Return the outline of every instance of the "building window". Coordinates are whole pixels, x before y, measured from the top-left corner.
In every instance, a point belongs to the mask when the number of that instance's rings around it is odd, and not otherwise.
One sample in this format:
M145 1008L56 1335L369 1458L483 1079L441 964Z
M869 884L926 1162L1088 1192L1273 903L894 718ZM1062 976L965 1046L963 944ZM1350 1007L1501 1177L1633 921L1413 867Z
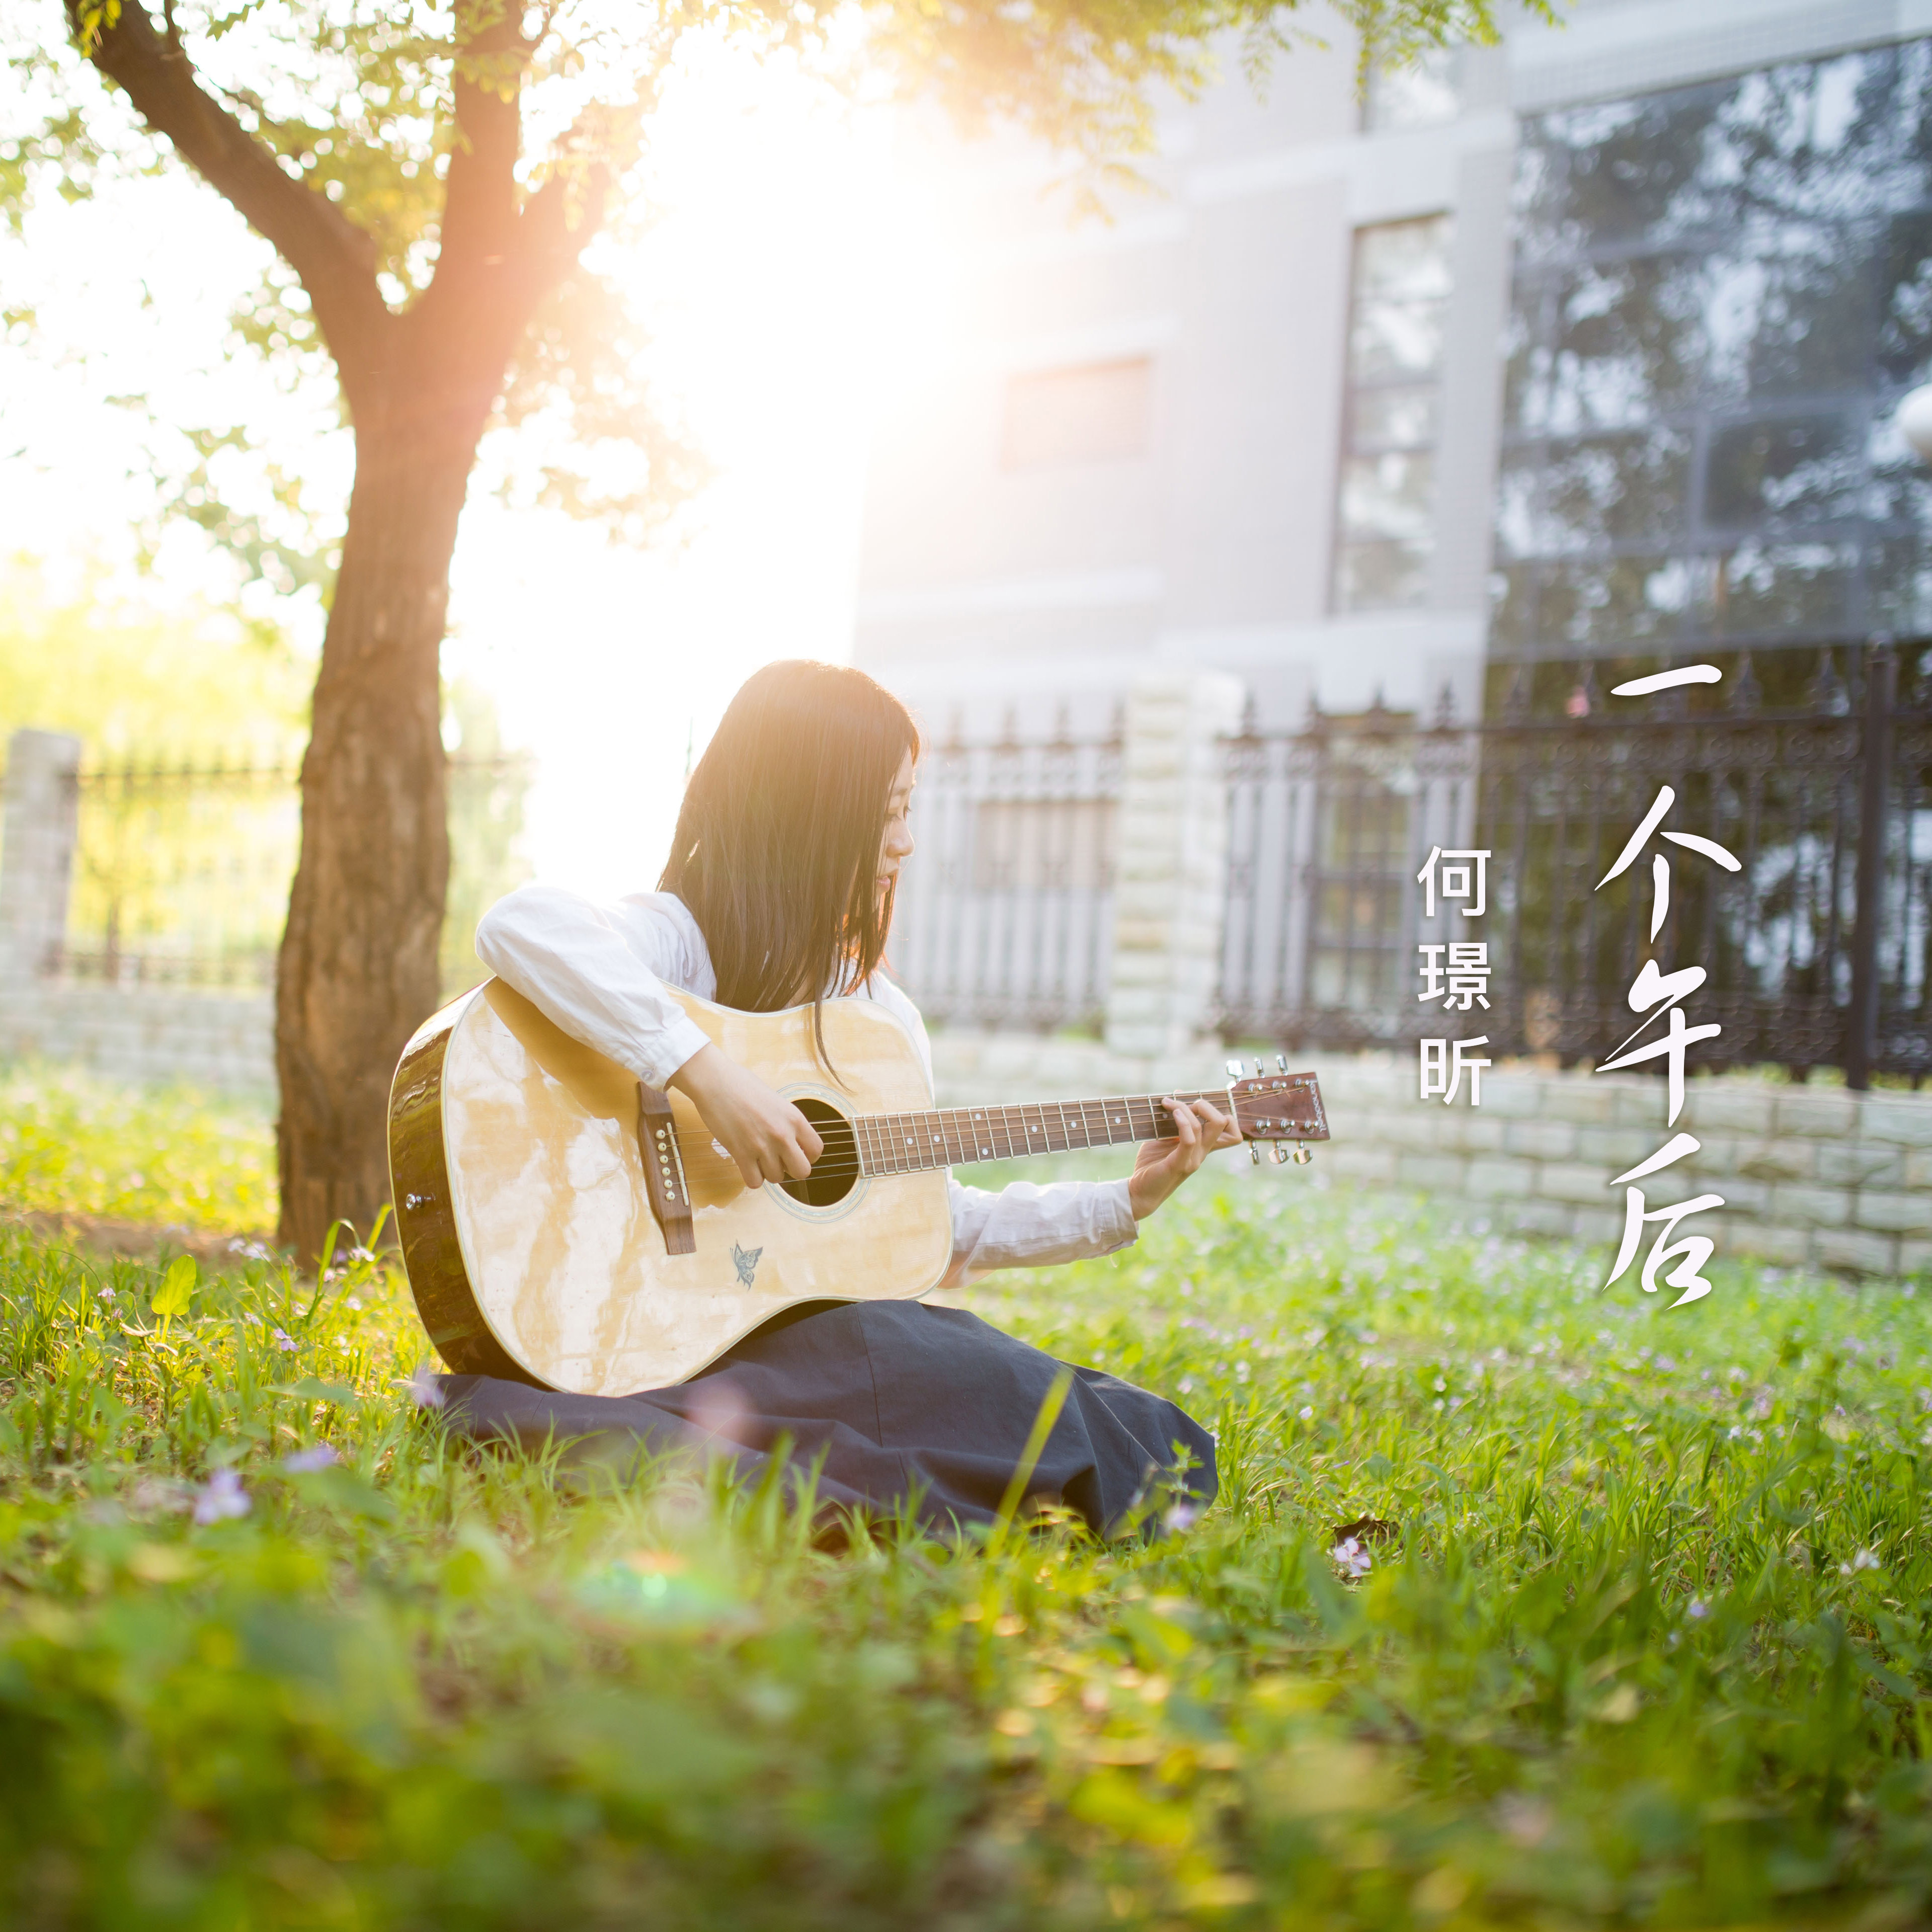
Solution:
M1441 124L1456 118L1460 110L1460 50L1431 47L1406 64L1372 67L1362 106L1362 128L1364 133L1390 131Z
M1016 374L1007 380L1002 445L1002 466L1008 470L1023 470L1121 460L1143 455L1148 446L1152 412L1153 370L1150 358L1141 357Z
M1932 517L1921 466L1888 425L1898 399L1932 364L1932 40L1802 62L1645 96L1559 110L1523 121L1514 200L1517 240L1496 518L1497 566L1490 646L1498 656L1543 658L1806 643L1932 627Z
M1443 215L1368 226L1356 231L1333 602L1340 612L1415 608L1425 602L1434 542L1436 468L1444 326L1450 289L1450 218Z

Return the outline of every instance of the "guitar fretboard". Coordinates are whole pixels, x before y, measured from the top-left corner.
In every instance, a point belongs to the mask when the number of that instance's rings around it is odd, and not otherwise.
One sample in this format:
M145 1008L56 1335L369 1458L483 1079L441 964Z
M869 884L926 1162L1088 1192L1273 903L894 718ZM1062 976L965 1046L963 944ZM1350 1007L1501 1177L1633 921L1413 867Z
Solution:
M1134 1096L857 1116L851 1120L862 1172L868 1174L902 1174L953 1165L1176 1137L1173 1119L1159 1096ZM1188 1092L1172 1096L1183 1100L1211 1100L1226 1108L1226 1094Z

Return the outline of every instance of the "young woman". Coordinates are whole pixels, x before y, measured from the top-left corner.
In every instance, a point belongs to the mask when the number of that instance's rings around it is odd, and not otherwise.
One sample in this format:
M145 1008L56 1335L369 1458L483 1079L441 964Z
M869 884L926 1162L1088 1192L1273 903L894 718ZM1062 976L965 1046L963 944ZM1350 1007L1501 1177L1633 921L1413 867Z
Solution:
M804 1114L709 1041L664 991L667 984L740 1010L766 1011L850 997L879 1002L905 1028L931 1072L930 1047L917 1010L880 968L899 871L914 850L908 822L920 740L905 708L862 672L801 660L766 666L740 690L691 778L658 890L604 904L541 885L520 889L485 915L476 942L482 962L563 1028L652 1084L680 1089L753 1186L806 1175L822 1144ZM475 1376L445 1378L446 1414L464 1433L529 1440L615 1436L652 1448L720 1449L754 1468L785 1438L799 1466L820 1461L819 1502L879 1513L909 1505L933 1526L992 1520L1061 1364L960 1310L916 1301L808 1304L767 1322L686 1384L620 1398L565 1396ZM991 1268L1060 1263L1119 1250L1214 1147L1240 1138L1211 1105L1169 1101L1179 1138L1144 1145L1126 1180L1012 1186L996 1195L950 1184L954 1254L943 1288ZM1174 1405L1094 1370L1080 1367L1031 1483L1034 1496L1058 1496L1102 1536L1135 1524L1166 1486L1210 1500L1216 1486L1212 1439Z

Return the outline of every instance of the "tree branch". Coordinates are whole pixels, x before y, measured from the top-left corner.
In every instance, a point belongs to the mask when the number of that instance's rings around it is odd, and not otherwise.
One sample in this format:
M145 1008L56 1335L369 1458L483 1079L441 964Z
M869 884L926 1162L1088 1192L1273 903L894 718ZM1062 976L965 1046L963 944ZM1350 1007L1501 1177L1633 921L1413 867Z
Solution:
M567 166L571 142L564 143L563 162L527 203L518 223L517 251L525 277L540 289L539 302L567 276L602 225L610 182L609 168L600 160L580 171Z
M392 317L376 280L376 250L374 241L322 194L287 175L273 153L205 90L180 45L158 32L142 0L124 0L110 26L104 21L90 45L86 41L80 0L67 0L69 20L93 63L123 89L149 128L166 136L188 162L286 260L307 289L320 328L336 360L352 412L366 377L379 371Z
M515 169L520 152L520 83L531 46L511 21L491 17L466 45L458 65L455 92L456 144L451 158L436 270L430 287L404 323L412 332L436 333L477 389L487 386L494 404L512 358L534 315L570 272L602 220L610 172L600 161L584 165L573 160L601 110L592 109L560 143L560 166L519 212ZM454 310L463 314L466 325L452 334L446 320Z
M437 280L446 272L466 278L478 266L500 266L508 251L517 224L516 165L521 147L520 92L531 50L510 9L474 0L458 14L486 16L458 47L452 83L455 140L449 160L438 260Z

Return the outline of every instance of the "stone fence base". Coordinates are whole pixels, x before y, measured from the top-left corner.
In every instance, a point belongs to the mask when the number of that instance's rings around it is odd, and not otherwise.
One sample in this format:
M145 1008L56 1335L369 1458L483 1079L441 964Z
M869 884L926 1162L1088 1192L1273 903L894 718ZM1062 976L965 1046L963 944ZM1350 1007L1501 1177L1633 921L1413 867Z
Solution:
M1368 1186L1398 1188L1484 1204L1500 1228L1615 1244L1622 1231L1623 1198L1612 1179L1657 1150L1668 1138L1663 1082L1630 1076L1492 1068L1484 1076L1480 1108L1419 1100L1415 1066L1386 1054L1295 1056L1292 1066L1318 1073L1334 1136L1309 1172ZM1932 1270L1932 1094L1868 1093L1724 1076L1691 1081L1680 1127L1698 1138L1701 1148L1650 1184L1651 1204L1715 1191L1726 1205L1692 1223L1726 1252L1860 1275L1898 1276ZM0 1057L76 1063L135 1083L183 1080L212 1090L274 1093L271 997L40 982L8 986L0 1003ZM1144 1059L1115 1054L1097 1042L955 1032L934 1035L935 1075L942 1104L1221 1088L1228 1079L1222 1054L1210 1048Z
M25 980L0 985L0 1057L78 1064L118 1079L145 1084L181 1081L209 1090L272 1094L275 1088L272 996L266 992L244 994L62 983L56 980Z
M1318 1074L1334 1138L1310 1169L1361 1185L1401 1188L1485 1205L1497 1226L1514 1231L1616 1244L1623 1226L1623 1191L1612 1179L1657 1151L1669 1138L1664 1082L1637 1076L1496 1068L1484 1074L1480 1108L1419 1100L1415 1064L1389 1055L1300 1055L1289 1065ZM1892 1276L1932 1270L1932 1094L1873 1093L1723 1076L1692 1080L1677 1130L1696 1136L1701 1148L1648 1184L1650 1206L1715 1191L1726 1204L1684 1228L1711 1234L1720 1252L1860 1275ZM936 1082L944 1105L1225 1086L1224 1056L1208 1048L1149 1060L1113 1055L1099 1043L954 1032L934 1036Z

